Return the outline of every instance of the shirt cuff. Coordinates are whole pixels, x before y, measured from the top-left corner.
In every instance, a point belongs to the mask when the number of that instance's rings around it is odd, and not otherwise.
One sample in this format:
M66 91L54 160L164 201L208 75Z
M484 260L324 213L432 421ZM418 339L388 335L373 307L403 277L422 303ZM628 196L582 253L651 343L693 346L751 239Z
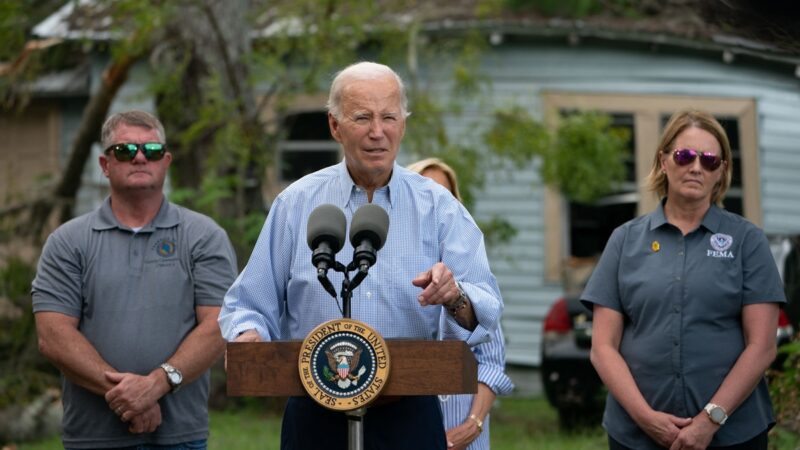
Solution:
M479 364L478 365L478 375L477 373L478 382L485 384L497 395L506 395L511 393L514 388L514 385L511 379L507 376L502 367L489 364Z

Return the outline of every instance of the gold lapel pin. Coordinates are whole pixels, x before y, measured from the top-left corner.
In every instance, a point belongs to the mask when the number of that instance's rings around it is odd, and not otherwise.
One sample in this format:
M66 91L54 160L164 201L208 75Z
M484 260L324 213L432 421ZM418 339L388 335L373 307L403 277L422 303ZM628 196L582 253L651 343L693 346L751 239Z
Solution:
M653 241L651 245L651 248L653 252L658 252L660 249L660 243L657 241Z

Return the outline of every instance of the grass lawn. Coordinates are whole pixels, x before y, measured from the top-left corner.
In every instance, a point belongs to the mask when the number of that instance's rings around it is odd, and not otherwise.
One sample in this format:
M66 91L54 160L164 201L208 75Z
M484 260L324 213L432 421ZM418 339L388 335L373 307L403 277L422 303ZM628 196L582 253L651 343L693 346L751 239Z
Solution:
M545 398L501 398L492 415L491 433L493 450L602 450L607 448L605 433L599 427L578 432L566 433L559 430L556 413L547 403ZM280 416L257 408L249 407L243 410L211 411L211 435L209 441L209 450L269 450L278 448L280 427ZM795 450L800 448L800 436L778 429L771 435L771 450ZM59 439L54 438L36 443L19 444L18 450L49 450L61 448Z

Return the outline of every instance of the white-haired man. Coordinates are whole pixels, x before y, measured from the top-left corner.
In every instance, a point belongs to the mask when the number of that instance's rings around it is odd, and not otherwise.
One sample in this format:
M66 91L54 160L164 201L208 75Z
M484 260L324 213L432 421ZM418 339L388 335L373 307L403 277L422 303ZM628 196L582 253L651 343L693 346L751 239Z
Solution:
M343 149L345 161L299 179L276 198L247 266L227 293L219 321L224 337L231 341L301 339L322 322L342 316L337 304L320 285L305 238L309 213L322 203L334 204L343 210L349 221L359 207L370 202L384 208L390 217L391 228L376 263L352 297L352 317L370 325L385 338L437 339L440 315L446 315L453 335L470 342L484 341L496 324L503 306L497 283L488 266L482 235L467 211L445 188L395 163L408 116L405 90L401 78L387 66L365 61L346 67L333 79L328 102L330 131ZM365 448L398 449L442 449L446 446L441 414L435 397L409 397L369 408L365 417L364 438ZM348 427L343 413L324 409L307 397L290 398L283 420L281 449L346 448ZM354 252L346 243L340 257L347 260Z

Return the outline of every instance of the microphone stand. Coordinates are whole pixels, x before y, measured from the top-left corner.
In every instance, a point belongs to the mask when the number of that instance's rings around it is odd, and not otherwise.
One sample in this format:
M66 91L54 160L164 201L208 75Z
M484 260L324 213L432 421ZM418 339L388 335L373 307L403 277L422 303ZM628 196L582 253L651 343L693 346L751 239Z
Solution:
M351 318L351 308L352 292L363 280L367 276L369 265L361 265L356 268L355 261L346 266L338 262L334 264L333 269L344 274L340 295L342 300L342 310L343 318L347 319ZM363 418L367 411L366 407L361 407L345 413L348 423L348 450L364 450L363 425ZM336 297L330 281L324 272L318 272L318 279L326 289L335 299ZM352 281L349 276L350 272L359 269Z

